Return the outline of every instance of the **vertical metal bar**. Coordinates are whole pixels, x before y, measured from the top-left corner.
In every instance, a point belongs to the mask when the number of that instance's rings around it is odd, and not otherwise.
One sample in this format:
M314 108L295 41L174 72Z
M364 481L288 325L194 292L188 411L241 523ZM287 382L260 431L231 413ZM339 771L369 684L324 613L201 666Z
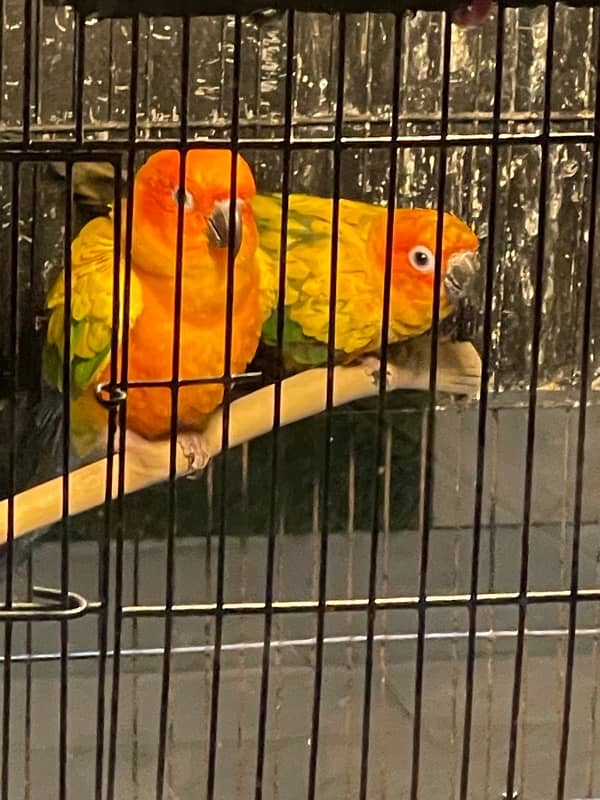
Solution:
M276 679L273 708L273 768L272 791L272 800L280 800L281 792L280 771L282 743L284 738L282 735L281 710L284 706L283 699L282 650L279 644L284 637L284 623L281 615L275 615L275 636L278 643L274 652L274 663ZM277 583L281 587L283 557L280 550L276 568ZM280 512L278 523L278 537L282 536L285 530L285 515Z
M333 163L333 186L329 310L328 331L325 430L322 491L322 516L319 555L318 598L314 684L308 778L308 800L314 800L316 793L317 767L319 742L324 644L324 634L326 605L329 521L328 512L331 471L331 410L333 406L337 296L337 273L341 179L341 140L343 131L346 34L346 15L342 11L338 18L338 51Z
M531 520L532 490L536 425L537 398L543 293L543 282L546 204L548 181L548 162L555 16L556 0L551 0L548 6L547 41L545 62L544 99L541 152L538 230L538 245L534 291L534 318L531 345L531 365L528 410L528 418L525 463L525 477L522 532L521 539L521 561L516 652L511 714L509 752L507 769L506 796L512 798L514 790L524 651L524 641L527 605L527 594L529 563L529 543Z
M451 710L452 726L450 738L452 761L449 778L450 790L450 797L457 798L457 779L460 781L458 763L458 690L460 670L459 666L460 660L458 644L460 640L456 637L449 642L452 656L451 699ZM457 442L454 472L456 479L454 487L455 507L459 508L463 488L461 479L464 435L464 414L462 409L458 408L456 412L457 423L455 428ZM458 521L454 525L455 529L453 547L453 591L455 595L460 593L460 566L461 546L464 539ZM452 615L452 629L457 633L461 632L463 615L461 610L454 608Z
M66 165L66 190L64 249L64 322L63 377L62 396L63 412L62 441L62 515L61 538L61 598L64 605L68 603L69 575L69 540L70 530L69 507L70 428L71 344L71 319L72 277L71 246L73 223L72 192L72 177L73 165L70 160ZM64 619L60 624L60 702L59 725L59 800L66 800L67 788L68 742L67 738L68 720L68 624Z
M76 26L75 31L74 64L74 92L73 113L75 124L75 139L77 144L81 144L83 140L83 102L84 80L85 54L85 20L82 13L76 12L75 19Z
M19 302L19 232L20 162L16 161L12 163L11 178L11 197L10 280L9 339L10 366L8 379L9 387L7 417L9 434L8 449L8 509L6 551L6 582L4 602L7 608L12 607L13 593L14 499L16 488L16 449L17 445L15 431L16 413L18 320ZM6 621L4 631L4 647L2 719L2 762L0 782L1 800L9 800L10 725L11 717L11 697L12 683L11 660L13 625L10 621Z
M519 780L519 787L512 792L519 797L524 797L526 775L527 755L527 738L525 734L527 727L528 693L528 673L529 661L528 657L529 653L528 638L526 637L524 641L524 665L522 685L521 702L522 711L520 715L520 733L517 759L518 759L520 775ZM562 628L562 622L560 627Z
M29 661L25 666L24 734L24 791L23 800L30 800L31 795L32 727L32 665ZM36 163L33 167L32 184L32 223L31 260L29 272L29 279L32 290L33 299L36 309L39 299L39 289L38 284L40 277L37 267L37 228L36 221L39 204L38 195L39 168ZM27 554L26 573L26 598L29 603L33 601L33 552L30 548ZM32 622L27 622L25 628L25 647L28 654L33 653L33 626ZM37 357L32 365L32 370L35 375L41 375L41 357ZM36 61L39 54L39 50L36 45L35 56ZM40 389L39 384L36 391L39 398ZM37 28L36 30L36 42L39 41ZM35 23L39 26L39 16ZM39 14L39 2L37 12Z
M351 427L348 431L348 448L349 452L348 465L348 500L346 533L348 560L346 574L346 597L352 598L354 594L353 570L356 559L355 553L356 547L356 524L355 520L356 494L356 468L355 437ZM352 768L354 757L354 739L352 733L353 708L351 703L347 703L345 711L343 738L346 743L345 762L346 779L345 784L345 791L347 796L351 795L352 775ZM353 694L354 660L354 645L350 641L345 648L345 661L344 665L346 670L345 685L345 695L350 698ZM353 620L353 615L350 611L346 616L346 625L349 629Z
M220 119L225 119L226 115L225 100L225 91L224 93L227 67L227 49L226 45L227 37L228 18L227 15L223 15L221 21L221 29L220 38L221 42L220 55L220 72L222 79L219 96L218 109L218 114Z
M24 147L28 146L30 142L30 118L31 96L32 74L32 48L33 26L33 15L32 17L33 6L32 2L26 2L24 9L24 55L22 95L22 142Z
M419 596L415 680L413 743L410 794L410 800L418 800L421 737L423 680L425 647L427 581L430 533L432 519L434 467L433 463L436 414L436 387L438 352L443 222L446 180L447 145L450 80L451 34L451 20L449 12L444 12L444 29L442 63L441 117L440 127L439 178L437 205L438 211L433 294L429 386L429 399L424 428L425 445L424 472L421 530L421 554L418 592Z
M111 123L113 115L114 74L113 65L114 60L115 38L116 20L110 18L109 25L109 38L107 58L108 64L107 87L107 120Z
M224 391L222 407L223 418L222 427L221 484L221 494L217 560L215 625L210 712L208 769L207 774L207 800L213 800L215 787L221 659L221 652L223 629L223 613L225 566L225 538L227 495L226 491L230 416L231 384L232 333L234 288L234 258L233 239L235 224L235 198L237 194L237 166L239 131L241 57L241 16L237 13L234 17L234 45L232 79L231 161L230 190L229 247L228 245L226 315L224 357Z
M32 706L32 664L29 659L25 666L25 686L24 709L24 789L23 800L31 800L31 776ZM33 580L32 555L29 551L27 563L27 601L31 603L33 596ZM31 654L33 649L32 632L32 623L26 623L25 646L27 654Z
M132 698L131 696L132 714L131 747L131 771L132 793L131 800L138 800L139 796L139 770L140 752L139 742L140 726L139 713L140 709L139 696L139 688L140 674L138 670L138 659L134 656L132 660ZM132 647L135 652L138 648L138 631L137 626L132 628Z
M183 272L184 204L185 191L179 191L177 195L180 200L177 210L177 223L174 302L170 434L168 516L165 591L164 645L163 653L158 755L156 781L156 800L162 800L164 795L165 761L169 723L169 711L173 618L171 612L174 597L175 569L175 539L177 523L176 470L180 357ZM181 78L180 113L181 118L179 168L179 187L184 190L186 183L186 169L188 130L189 76L190 66L190 19L187 14L182 20Z
M126 401L119 408L119 445L117 515L115 553L114 618L113 628L114 632L108 764L107 785L107 800L115 800L116 761L118 728L122 625L123 621L122 607L123 597L123 536L124 532L123 501L125 485ZM128 132L127 177L127 188L124 263L125 268L123 292L121 358L121 387L126 388L128 377L130 298L131 288L134 182L137 129L137 109L140 26L139 13L132 16L131 41L131 73ZM108 573L109 565L108 560L104 567Z
M587 412L587 401L590 355L591 325L592 321L597 211L598 205L600 146L600 39L597 44L596 61L596 71L593 156L591 180L590 215L584 306L577 441L576 451L574 512L569 605L568 637L559 764L559 773L557 785L557 800L563 800L565 793L575 653L575 640L577 617L577 594L579 586L579 566L581 530L583 507L583 490Z
M36 0L36 13L35 18L33 56L34 74L34 94L32 107L34 120L37 125L39 122L42 97L42 93L40 76L41 68L41 40L42 18L43 11L42 8L42 0Z
M113 525L112 500L114 443L117 426L118 409L113 407L108 414L107 425L106 466L103 533L98 542L98 595L102 606L98 622L98 669L96 737L95 800L102 800L104 760L104 747L106 702L105 689L108 636L108 614L110 563L110 538ZM113 248L113 280L110 382L116 384L118 377L119 326L120 308L120 276L122 216L121 212L122 178L120 162L114 164ZM83 140L83 86L85 59L85 20L79 14L77 20L76 60L77 84L82 90L77 93L76 112L76 140L80 145ZM117 510L117 527L119 526L122 509Z
M98 542L98 594L101 606L98 622L98 673L96 740L95 800L102 800L104 759L105 713L106 709L105 685L108 638L108 616L110 565L110 540L113 523L112 489L114 477L113 472L114 443L117 426L117 408L113 408L108 412L106 459L106 467L103 533ZM122 216L121 212L122 178L120 164L115 164L114 187L113 231L114 241L112 326L110 376L111 384L116 385L118 377L119 324L120 312L120 277Z
M384 486L383 499L383 543L381 560L382 571L381 575L380 590L383 597L387 596L389 591L390 546L391 536L391 497L393 438L393 428L391 422L385 426ZM384 638L378 649L380 674L379 678L380 690L380 701L383 706L387 705L387 693L390 682L390 672L388 666L388 652ZM389 789L388 776L390 772L389 760L386 748L382 748L379 772L379 781L381 788L382 797L387 797ZM385 611L380 617L384 634L387 634L389 615Z
M599 649L600 637L598 633L594 636L591 654L592 664L592 690L590 698L590 730L588 744L589 759L587 783L587 794L590 798L593 796L596 783L596 773L597 763L594 758L597 751L598 719L598 705L600 681L600 666ZM595 615L594 626L596 631L600 631L600 623L598 609ZM595 571L596 584L598 584L600 570L597 563Z
M4 65L5 61L4 57L5 53L5 43L4 38L6 27L6 13L5 0L0 0L0 64ZM3 121L3 105L5 92L4 91L4 72L3 68L0 72L0 121Z
M492 454L487 464L491 464L490 470L488 503L489 507L489 515L487 524L489 537L488 554L489 574L487 584L487 592L491 593L495 592L496 576L496 514L498 447L499 422L497 409L490 409L490 429L487 443L488 451L492 449ZM492 794L491 780L493 741L492 736L495 664L496 666L494 639L486 639L486 714L485 757L485 800L491 800ZM489 621L489 630L495 630L495 607L490 607L487 612Z
M392 269L392 261L397 184L397 173L398 151L396 147L399 131L400 95L400 73L401 67L403 24L401 12L394 15L394 36L391 135L390 161L386 229L386 244L384 274L384 287L382 300L380 366L380 380L377 409L375 459L373 473L376 477L374 490L368 592L368 604L366 624L365 671L362 724L360 782L359 800L366 800L368 793L368 779L373 663L373 639L375 631L378 553L380 526L380 502L385 493L386 472L385 467L385 407L387 364L389 337Z
M476 646L477 615L483 504L483 498L487 436L488 388L490 373L493 298L494 290L496 221L500 124L502 95L504 48L504 31L505 9L501 0L497 6L497 21L495 59L495 68L490 177L490 201L488 223L488 248L486 264L480 395L476 450L476 471L470 587L470 597L468 609L469 626L468 631L463 740L460 785L460 800L467 800L468 792L473 706L474 674Z
M255 785L255 800L262 800L269 688L271 650L273 586L275 563L275 546L278 523L278 499L279 433L281 406L281 374L274 386L273 427L271 476L271 490L267 552L263 654L262 663ZM293 9L287 12L286 41L286 69L284 103L284 141L282 157L282 187L278 303L276 361L278 365L283 364L286 281L288 215L291 165L292 110L294 78L294 37L295 17Z

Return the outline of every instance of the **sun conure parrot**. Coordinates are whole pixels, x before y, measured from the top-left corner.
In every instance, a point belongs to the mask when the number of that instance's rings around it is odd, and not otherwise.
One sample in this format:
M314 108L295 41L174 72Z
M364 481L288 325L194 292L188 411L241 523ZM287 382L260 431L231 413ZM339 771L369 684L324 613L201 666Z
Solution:
M289 198L287 238L285 312L283 354L287 369L302 369L327 363L333 203L331 199L293 193ZM335 332L336 363L344 363L380 349L386 250L387 208L341 198L339 206ZM391 266L391 300L388 342L392 344L424 333L431 328L436 236L438 213L431 209L396 208L394 212L394 230ZM281 195L258 195L251 200L259 235L259 258L261 265L261 288L265 305L273 311L263 326L263 341L269 345L276 345L277 317L277 297L281 236ZM441 290L439 316L441 321L451 313L455 304L464 294L475 272L478 240L474 232L456 216L446 213L444 217Z
M183 204L182 287L179 380L218 377L224 374L230 198L231 153L226 150L189 150L187 155L185 188L180 191L180 156L177 150L161 150L151 156L135 175L131 258L128 381L171 381L173 359L178 205ZM114 221L107 216L90 220L72 243L71 346L71 438L78 455L85 456L97 443L104 430L106 412L94 398L94 387L110 378L114 255ZM262 320L259 292L259 268L255 256L257 233L249 201L256 191L253 176L245 160L239 155L237 164L231 365L232 373L243 372L257 349ZM171 393L169 388L129 387L127 393L127 428L143 438L155 438L169 433L171 418ZM48 293L47 304L50 314L44 356L44 377L51 387L62 390L63 375L65 280L62 272ZM199 429L205 416L219 405L224 394L221 383L184 385L179 389L178 416L180 429ZM123 297L126 201L122 202L121 301Z

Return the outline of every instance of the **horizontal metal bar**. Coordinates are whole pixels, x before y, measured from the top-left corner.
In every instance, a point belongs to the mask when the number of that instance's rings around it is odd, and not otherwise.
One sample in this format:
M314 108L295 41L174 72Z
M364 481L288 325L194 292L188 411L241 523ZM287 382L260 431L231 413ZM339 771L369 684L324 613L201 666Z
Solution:
M430 11L452 11L467 4L462 0L270 0L265 11L265 0L45 0L45 5L58 6L72 6L85 16L124 18L139 13L155 16L214 15L232 14L253 15L268 17L289 10L323 13L348 12L346 13L376 12L403 13L407 11L425 10ZM548 5L537 0L505 0L503 6L510 7ZM567 6L593 6L597 5L581 0L568 0Z
M467 594L443 595L429 595L424 602L425 608L467 607L473 603L479 606L489 606L532 605L570 602L571 598L570 590L530 591L523 598L517 593L482 593L473 598ZM66 609L50 609L32 604L13 604L16 613L8 617L13 621L32 621L36 619L58 619L100 613L104 608L104 604L98 601L88 601L80 594L69 592L70 606ZM217 616L260 615L265 613L265 602L241 602L237 603L225 603L219 607L216 603L174 604L169 612L179 616ZM376 611L395 610L416 610L419 606L419 598L415 596L375 598L373 604ZM292 601L274 601L270 607L274 613L284 614L313 612L319 610L318 600L296 600ZM369 600L365 598L351 599L331 599L325 601L325 610L329 612L359 612L369 609ZM124 617L162 617L166 610L164 605L139 604L123 606L122 613ZM576 596L578 602L600 601L600 589L581 589ZM60 598L59 590L34 587L34 594L50 599ZM3 609L0 613L0 620L9 612Z
M242 150L286 150L301 151L305 150L398 149L417 147L532 146L538 146L547 141L551 144L594 144L600 137L595 131L581 131L571 132L551 131L547 136L539 133L502 134L496 139L492 133L462 134L449 134L443 138L437 134L400 136L396 139L386 136L360 137L341 137L338 141L333 137L317 137L295 138L290 143L279 137L266 139L257 138L241 139L236 143L236 148ZM32 142L27 145L11 142L0 142L0 161L40 161L49 156L56 160L81 160L97 156L92 160L101 160L99 156L116 151L125 155L131 147L143 151L153 151L169 148L182 150L205 149L231 149L231 142L226 139L196 139L183 145L179 139L165 139L156 140L138 140L129 143L124 140L89 142L81 144L64 140Z
M445 595L430 595L424 600L425 608L467 607L474 603L480 606L505 606L525 604L530 605L570 602L571 594L567 589L555 591L530 591L523 598L517 593L483 593L474 598L467 594ZM241 602L239 603L224 603L221 607L214 603L176 604L170 607L169 613L179 616L214 616L261 615L265 613L265 602ZM392 610L415 610L419 608L419 598L415 596L375 598L373 604L377 611ZM293 601L274 601L270 607L274 613L285 614L317 612L319 605L317 600L297 600ZM325 602L325 609L329 612L341 612L364 611L369 608L369 601L365 598L357 599L330 599ZM167 609L163 605L140 605L125 605L121 611L124 617L163 617ZM600 601L600 589L588 589L577 592L576 599L581 602ZM87 613L98 612L102 607L100 603L88 602Z
M367 123L371 126L391 126L391 106L383 106L382 110L370 115L349 109L344 116L344 125L359 125ZM239 119L240 130L257 128L266 129L283 128L285 123L283 114L272 111L258 118ZM475 123L493 125L494 119L492 111L473 110L450 113L448 117L449 124ZM530 124L543 123L543 112L506 110L498 119L499 126L511 123ZM569 124L594 123L594 111L573 112L557 109L550 114L550 123ZM98 120L85 126L87 134L108 134L118 132L129 133L130 123L125 120ZM335 116L331 114L321 114L317 117L298 112L294 115L293 128L317 128L335 125ZM54 136L58 134L74 134L74 124L62 122L45 122L31 125L31 136ZM398 113L399 124L437 124L442 119L438 113L411 111ZM162 133L166 130L180 130L180 122L172 120L153 121L146 119L137 119L136 127L147 134ZM216 117L209 121L202 119L188 121L189 132L223 130L231 125L226 117ZM22 126L4 123L0 130L0 141L6 139L19 143L22 138Z
M60 659L60 653L21 653L13 655L10 659L11 663L29 663L52 662ZM214 653L214 644L174 646L169 651L171 655L201 655ZM274 649L312 647L317 643L314 637L292 639L272 640L269 646ZM264 647L264 640L256 641L223 643L220 650L232 652L262 651ZM119 652L120 657L148 657L164 655L164 647L141 647L139 648L122 648ZM517 638L517 630L498 630L490 629L475 632L475 639L491 641ZM451 641L464 640L469 636L467 631L444 631L440 632L426 632L424 639L431 641ZM549 639L563 638L568 635L568 629L525 629L525 635L530 638ZM323 637L323 643L330 646L334 645L363 644L367 638L365 634ZM371 639L377 643L409 642L416 640L417 633L405 633L403 634L375 634ZM68 660L90 660L98 658L100 653L96 650L69 652ZM600 637L600 628L581 628L574 631L578 638ZM106 657L114 658L115 650L106 650ZM4 662L4 657L0 656L0 663Z
M125 390L133 388L163 388L172 389L189 386L221 384L229 384L233 382L245 382L255 380L263 376L262 371L250 371L243 373L235 373L230 376L225 375L193 378L181 378L177 380L127 380L117 387L113 386L108 381L97 384L95 388L96 394L106 392L110 394L116 390Z
M571 411L580 407L579 397L566 395L561 389L538 387L538 409ZM495 411L515 411L527 408L527 401L523 399L513 399L516 390L498 391L489 397L488 408ZM479 401L477 397L450 396L447 400L441 397L435 406L436 412L458 411L466 411L478 408ZM332 408L331 413L335 415L353 415L360 413L361 417L368 416L377 416L377 408L361 407L359 413L353 404ZM128 381L125 388L172 388L173 383L168 381ZM386 414L390 419L402 415L411 415L419 412L419 408L409 407L386 408ZM586 408L600 408L600 385L590 387ZM251 372L232 376L231 381L245 380L249 382L261 376L260 372ZM182 379L176 383L179 387L195 383L194 378L187 381ZM203 382L218 383L223 381L216 378L211 380L199 379ZM5 407L6 399L2 396L0 400L0 411ZM110 387L110 383L99 384L102 391ZM0 378L6 377L6 373L0 371Z
M82 595L71 591L67 592L68 602L66 606L56 605L62 601L63 594L61 590L46 587L34 586L33 591L33 596L54 603L50 606L31 602L14 602L9 609L0 605L0 622L8 621L13 622L55 621L79 618L90 611L88 601Z
M94 147L90 150L81 150L81 145L70 147L65 147L66 142L56 142L56 151L53 147L54 143L47 142L39 143L45 145L53 145L47 152L34 145L32 150L32 143L22 146L17 142L8 142L0 141L0 161L16 162L34 162L47 163L48 152L55 156L55 160L68 163L74 163L83 159L95 162L108 162L118 170L121 165L121 153L112 146L107 150L105 146L107 142L98 143L98 147ZM125 144L122 149L125 151ZM11 152L6 152L7 148Z

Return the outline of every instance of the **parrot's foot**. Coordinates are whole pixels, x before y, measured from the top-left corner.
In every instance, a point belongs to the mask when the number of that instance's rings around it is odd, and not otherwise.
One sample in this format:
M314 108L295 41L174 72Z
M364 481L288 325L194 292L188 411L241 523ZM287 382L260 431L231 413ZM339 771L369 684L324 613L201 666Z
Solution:
M183 474L188 477L193 477L205 468L209 460L209 456L205 449L201 435L194 433L180 433L177 438L177 443L184 457L187 461L188 468Z
M153 474L157 469L163 469L159 465L169 463L170 444L168 437L157 440L150 440L128 429L125 435L125 448L127 460L130 465L134 464L136 468L148 474ZM177 475L189 477L194 475L205 468L209 460L208 454L201 435L197 433L187 432L177 434L177 445L179 453L177 457ZM120 450L120 434L118 430L115 435L114 445L115 453Z
M360 363L365 369L369 377L371 377L375 386L379 386L381 382L381 360L375 356L366 356L361 359ZM399 384L398 379L399 370L388 360L386 367L386 383L385 387L386 391L391 391L397 388Z

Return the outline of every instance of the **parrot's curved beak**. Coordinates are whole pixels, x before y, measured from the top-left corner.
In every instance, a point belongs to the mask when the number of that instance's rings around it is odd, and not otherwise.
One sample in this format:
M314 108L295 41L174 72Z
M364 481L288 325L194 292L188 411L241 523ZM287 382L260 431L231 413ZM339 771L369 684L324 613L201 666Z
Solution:
M453 302L457 302L466 296L479 266L478 254L475 252L468 251L453 254L448 260L447 270L443 280L444 286L449 299Z
M207 219L208 231L209 240L212 246L220 248L228 248L230 240L230 213L231 204L229 199L221 200L215 202L212 212ZM234 220L235 228L233 237L234 257L239 253L242 241L242 220L239 201L236 201L234 216Z

